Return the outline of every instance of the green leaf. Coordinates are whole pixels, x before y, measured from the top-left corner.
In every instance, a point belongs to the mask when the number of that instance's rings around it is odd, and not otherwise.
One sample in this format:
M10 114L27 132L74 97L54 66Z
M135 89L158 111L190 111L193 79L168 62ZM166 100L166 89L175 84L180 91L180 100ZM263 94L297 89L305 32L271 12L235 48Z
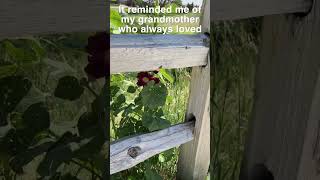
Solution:
M156 172L148 168L144 173L144 175L146 179L147 180L162 180L163 178Z
M4 41L3 44L4 48L8 55L11 59L16 61L21 64L31 63L38 60L38 59L34 52L31 51L26 48L18 48L13 44L9 41Z
M90 137L94 136L99 129L100 129L99 125L98 116L93 113L94 112L84 112L86 113L82 114L78 121L77 127L78 129L79 135L83 137Z
M54 174L58 168L62 163L71 159L73 154L71 148L67 145L61 145L48 152L43 160L39 165L37 169L37 172L42 176L50 176Z
M22 113L18 112L14 112L10 114L10 119L9 117L11 125L16 129L21 129L25 128L24 121L23 123Z
M114 101L111 106L113 113L114 111L116 115L117 114L121 112L123 110L121 109L122 105L126 102L126 97L122 94L120 94Z
M40 42L36 39L34 38L32 38L27 41L30 46L34 52L37 56L40 61L46 54L46 50L42 47Z
M10 165L13 170L18 173L22 173L23 171L23 167L30 162L35 158L48 150L53 143L54 142L47 142L34 147L29 149L17 155L12 159L10 161Z
M146 111L142 117L142 123L144 127L148 128L149 131L154 131L166 128L170 126L170 122L169 121L165 119L160 116L157 115L159 114L154 113L150 113L148 110L147 113Z
M110 86L111 97L115 97L118 92L120 91L120 88L117 86Z
M136 87L134 86L129 86L127 90L128 93L135 93L136 91Z
M32 83L27 79L21 76L11 76L0 79L0 126L6 124L7 117L9 113L13 111L18 104L22 99L22 98L26 96L30 89L32 85Z
M28 147L27 146L24 142L20 135L16 130L12 129L10 129L6 134L0 141L0 145L1 147L0 151L8 153L10 156L15 155L21 152L26 151L24 150Z
M158 159L160 163L161 161L161 163L165 162L165 158L163 154L159 154Z
M0 79L5 77L10 76L16 73L18 67L16 66L18 65L13 64L12 65L8 65L0 66Z
M88 141L87 143L80 146L80 149L74 151L74 155L73 156L78 158L86 160L91 159L97 154L100 152L105 141L105 139L102 131L98 131L95 136L90 138L90 139L87 138L83 139L80 140L84 141Z
M171 83L173 83L174 82L174 78L169 74L171 73L168 73L165 69L161 68L159 71L160 74Z
M120 86L123 80L124 81L125 80L125 76L122 74L115 74L111 76L111 80L110 85L113 86L118 86L116 85Z
M110 27L112 31L114 30L118 30L119 27L123 26L123 23L121 21L121 16L118 11L111 9L110 12Z
M167 93L167 89L164 84L160 83L158 84L148 83L148 85L143 88L141 92L142 100L143 105L149 108L154 109L159 107L165 105Z
M84 89L80 84L79 80L76 78L72 76L65 76L61 78L60 78L57 86L54 92L54 94L56 97L72 101L78 99L83 94L84 90Z
M26 130L27 129L29 132L33 132L35 134L39 132L44 130L49 129L50 125L50 118L48 110L45 106L44 103L37 103L28 107L28 108L24 113L22 116L24 125Z
M78 141L79 139L71 133L70 132L66 132L60 137L58 141L53 144L48 150L48 151L45 156L45 157L41 162L37 168L37 172L38 172L40 176L50 176L56 173L56 171L61 164L72 159L73 155L73 152L71 148L71 144L69 143L74 143Z
M170 161L175 155L174 149L170 149L162 153L167 161Z

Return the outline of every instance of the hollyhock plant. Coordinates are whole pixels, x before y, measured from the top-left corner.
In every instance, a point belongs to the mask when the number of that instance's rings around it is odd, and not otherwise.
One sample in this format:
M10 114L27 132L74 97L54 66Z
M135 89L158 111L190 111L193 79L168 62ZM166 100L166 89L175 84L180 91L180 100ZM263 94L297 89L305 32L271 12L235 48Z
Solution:
M150 81L154 81L155 85L156 84L160 83L160 79L156 77L154 77L154 75L148 72L140 72L139 74L138 72L137 79L138 79L137 84L139 86L146 86Z
M88 64L84 69L88 76L89 80L93 80L98 79L104 77L108 74L110 73L109 66L109 64L110 60L109 60L107 55L110 48L110 42L109 44L110 35L104 32L102 33L97 33L94 35L88 38L88 45L86 46L86 50L88 53Z

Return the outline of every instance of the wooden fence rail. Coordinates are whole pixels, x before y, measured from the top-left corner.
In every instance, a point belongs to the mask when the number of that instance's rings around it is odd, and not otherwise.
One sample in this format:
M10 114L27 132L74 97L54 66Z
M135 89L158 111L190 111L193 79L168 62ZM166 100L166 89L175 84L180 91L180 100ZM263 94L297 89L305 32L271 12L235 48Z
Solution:
M111 73L146 71L155 70L161 66L164 68L181 68L197 66L205 66L207 63L207 56L209 51L208 42L208 37L205 35L111 35L111 46L110 59Z
M302 13L307 12L311 9L313 0L217 0L213 2L215 3L211 3L211 20L230 20L247 18L254 17L270 15L278 14L295 13Z
M110 173L113 174L130 168L146 160L153 156L162 152L190 141L193 139L193 134L195 121L192 121L181 124L172 126L166 129L165 129L147 134L140 135L129 138L122 140L121 139L112 143L110 149Z
M30 35L49 33L80 32L106 31L108 26L108 16L109 8L107 5L107 0L69 0L65 1L61 0L0 0L0 37L18 37Z

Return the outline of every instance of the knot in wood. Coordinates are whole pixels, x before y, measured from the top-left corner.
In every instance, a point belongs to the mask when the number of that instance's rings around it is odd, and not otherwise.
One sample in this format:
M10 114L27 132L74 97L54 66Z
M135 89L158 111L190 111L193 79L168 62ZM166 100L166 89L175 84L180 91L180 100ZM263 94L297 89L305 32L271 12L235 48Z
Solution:
M135 158L138 156L141 149L140 147L131 147L129 148L127 153L130 157Z

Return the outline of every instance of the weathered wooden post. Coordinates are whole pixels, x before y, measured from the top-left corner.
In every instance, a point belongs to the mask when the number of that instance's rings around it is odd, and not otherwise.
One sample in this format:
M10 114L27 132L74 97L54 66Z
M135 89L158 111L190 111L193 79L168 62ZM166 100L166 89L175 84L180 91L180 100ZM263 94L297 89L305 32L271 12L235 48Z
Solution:
M257 71L254 108L250 125L248 139L243 164L242 171L240 179L246 180L248 179L252 180L264 178L280 180L313 180L320 179L319 167L320 153L319 139L320 115L320 32L320 0L315 0L313 8L309 14L299 14L277 15L264 17L260 59L257 66ZM303 1L307 4L311 1ZM278 3L273 4L275 7ZM293 3L296 1L289 1Z
M210 160L210 117L209 113L210 109L210 62L205 67L194 67L192 70L191 88L190 91L189 103L187 111L187 115L191 114L196 118L194 133L194 140L181 146L180 151L180 155L178 165L177 179L186 180L203 180L207 176ZM203 10L202 27L205 32L209 32L210 23L209 19L210 15L210 0L205 0L203 4Z

